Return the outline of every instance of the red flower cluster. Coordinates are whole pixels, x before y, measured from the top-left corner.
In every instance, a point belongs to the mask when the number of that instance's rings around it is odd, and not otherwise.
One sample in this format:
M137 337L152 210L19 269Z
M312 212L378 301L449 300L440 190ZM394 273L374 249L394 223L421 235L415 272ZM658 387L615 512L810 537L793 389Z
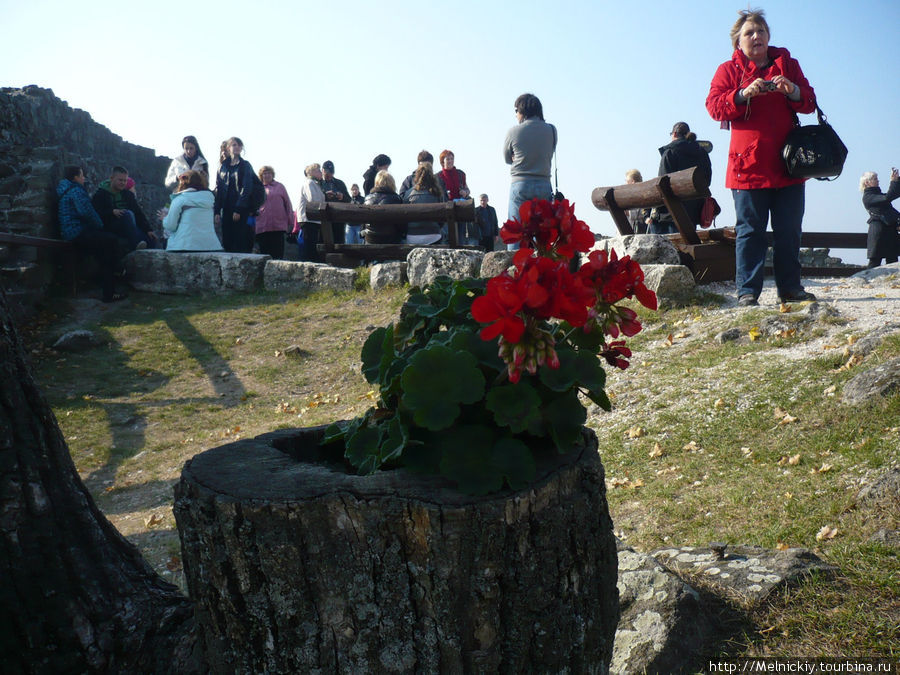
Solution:
M585 223L574 216L574 207L566 200L551 203L545 200L532 200L521 205L520 219L507 221L501 230L501 238L508 243L520 243L521 247L513 259L514 273L504 272L488 281L485 294L474 300L471 313L478 322L487 324L479 334L486 341L500 337L500 355L508 365L509 379L518 382L523 367L533 374L537 365L546 364L553 369L559 364L552 342L548 344L538 324L555 319L589 331L595 322L605 336L634 335L642 329L633 309L613 306L621 299L635 297L647 308L657 309L656 295L645 286L643 273L639 265L627 256L619 259L615 252L595 251L589 255L588 262L574 274L569 270L569 261L576 253L590 251L595 238ZM606 345L601 354L612 365L625 369L631 353L622 340ZM540 334L541 340L531 339Z
M507 221L501 230L500 235L505 244L518 243L521 249L537 249L540 255L550 255L554 252L565 259L571 259L576 251L586 252L594 245L594 237L586 223L577 219L574 214L574 206L565 199L554 202L545 200L533 199L522 204L518 219Z

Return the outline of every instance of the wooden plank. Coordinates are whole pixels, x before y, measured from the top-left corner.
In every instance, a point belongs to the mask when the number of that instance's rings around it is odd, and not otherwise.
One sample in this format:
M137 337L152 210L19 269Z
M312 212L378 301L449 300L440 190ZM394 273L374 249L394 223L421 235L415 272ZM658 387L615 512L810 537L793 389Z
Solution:
M633 235L634 231L631 224L628 220L627 215L623 209L619 207L615 200L614 193L614 189L610 188L607 192L605 197L607 201L609 211L620 234L625 235Z
M829 248L858 248L863 249L867 248L867 233L863 232L844 233L834 232L801 232L801 247ZM773 233L767 232L767 242L771 247L773 240Z
M643 208L658 206L663 203L657 188L662 176L642 182L611 187L607 186L595 188L592 193L592 202L598 210L609 211L608 192L613 189L616 204L620 209ZM701 167L693 167L667 175L672 192L678 199L687 200L702 198L710 195L709 187L711 175Z
M429 204L392 204L372 205L345 203L311 202L307 208L307 219L318 221L326 218L332 222L349 223L353 224L395 222L407 223L417 221L448 222L451 218L457 222L471 222L475 220L474 201L470 199L458 201Z
M683 241L689 244L699 244L700 240L696 232L696 228L686 211L682 202L673 192L669 175L660 176L657 186L657 191L661 196L666 207L672 216L676 226L680 233Z
M74 246L71 242L65 240L14 234L5 232L0 232L0 243L2 243L19 246L29 246L43 248L48 248L65 249Z

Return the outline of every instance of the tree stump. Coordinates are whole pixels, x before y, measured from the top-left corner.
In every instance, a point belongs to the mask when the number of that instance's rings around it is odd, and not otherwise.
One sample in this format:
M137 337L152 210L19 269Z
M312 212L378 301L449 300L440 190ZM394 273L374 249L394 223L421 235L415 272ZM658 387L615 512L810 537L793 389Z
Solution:
M549 458L528 490L475 497L459 494L444 478L416 476L404 470L382 471L370 476L349 475L341 463L327 460L318 445L325 427L285 430L215 448L194 457L185 466L176 491L175 513L182 542L185 572L208 662L213 672L480 672L608 672L618 617L617 555L605 493L604 473L593 432L584 429L582 443L570 453Z

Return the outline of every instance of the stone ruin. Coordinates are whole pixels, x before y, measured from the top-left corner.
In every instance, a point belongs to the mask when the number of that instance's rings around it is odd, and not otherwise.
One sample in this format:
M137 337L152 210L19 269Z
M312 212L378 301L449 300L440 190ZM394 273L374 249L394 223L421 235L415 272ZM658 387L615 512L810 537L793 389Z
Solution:
M56 210L56 188L66 165L77 164L84 166L88 182L85 186L90 195L115 165L125 166L136 182L138 201L149 219L168 200L168 191L162 186L171 158L156 155L154 151L128 142L93 120L87 112L72 108L49 89L31 85L23 88L0 88L0 232L48 238L59 238ZM55 263L51 251L27 246L16 247L0 244L0 280L12 307L25 312L43 297L52 278Z

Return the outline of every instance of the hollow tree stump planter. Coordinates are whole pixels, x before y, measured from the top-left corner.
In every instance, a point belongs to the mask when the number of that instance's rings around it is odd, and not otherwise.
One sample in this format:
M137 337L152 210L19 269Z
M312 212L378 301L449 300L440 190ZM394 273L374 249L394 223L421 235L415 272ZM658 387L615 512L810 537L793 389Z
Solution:
M318 446L325 427L280 431L219 447L197 455L186 464L176 491L175 513L182 542L186 577L211 671L244 673L331 672L538 672L607 673L619 614L616 547L606 501L604 475L593 432L583 429L581 445L566 455L555 455L539 468L537 480L527 489L474 497L455 492L446 480L392 469L367 476L350 475L339 463L330 462Z

